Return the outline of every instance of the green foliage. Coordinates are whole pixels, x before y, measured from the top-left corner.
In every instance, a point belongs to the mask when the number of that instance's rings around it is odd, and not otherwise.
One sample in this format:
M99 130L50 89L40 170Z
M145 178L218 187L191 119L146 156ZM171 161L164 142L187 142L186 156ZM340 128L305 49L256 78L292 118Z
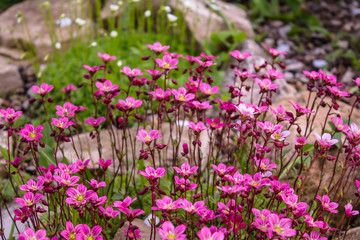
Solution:
M11 6L21 2L25 0L1 0L0 3L0 12L4 11L11 7Z

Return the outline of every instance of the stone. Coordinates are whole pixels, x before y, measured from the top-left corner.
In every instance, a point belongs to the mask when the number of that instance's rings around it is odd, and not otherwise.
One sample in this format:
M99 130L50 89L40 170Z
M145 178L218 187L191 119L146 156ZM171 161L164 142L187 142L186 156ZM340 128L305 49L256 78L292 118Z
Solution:
M347 68L346 72L344 74L341 79L341 82L350 85L348 84L353 84L353 81L352 80L354 76L354 73L351 68Z
M287 33L291 31L292 28L291 25L286 25L278 29L279 33L282 38L286 38L287 37Z
M140 232L141 238L136 238L139 240L149 240L150 238L151 232L151 228L144 223L144 220L140 219L134 219L134 220L131 225L135 225L142 231ZM130 223L126 222L123 227L118 230L113 239L116 240L126 240L126 235L123 230L127 230L129 226L129 224ZM156 240L161 240L161 238L158 232L156 232Z
M356 240L360 239L360 227L355 227L357 228L353 228L348 230L344 239L345 240Z
M319 68L321 68L325 66L326 64L327 66L327 61L323 59L314 59L312 63L314 67Z
M1 208L1 214L4 226L3 225L4 231L4 235L6 239L9 239L10 238L10 234L13 222L11 216L13 216L14 216L14 210L19 208L20 205L18 203L12 202L14 203L7 204L7 209L3 205ZM16 221L16 225L20 233L22 233L25 231L26 227L26 225L22 223L20 222L22 221ZM14 231L14 236L18 236L18 233L16 227ZM10 217L9 212L11 215ZM8 208L8 212L7 210Z
M304 64L302 62L295 60L288 60L290 61L285 61L286 69L288 71L294 71L294 72L298 71L302 71L304 68Z
M0 83L1 87L0 89L0 93L4 93L16 90L23 87L23 82L21 78L21 76L16 65L12 65L8 64L9 65L5 65L1 66L0 71Z
M345 40L340 40L342 41L338 41L338 43L337 43L339 47L344 48L344 50L348 48L349 44L349 42Z
M283 21L277 20L273 21L271 21L270 24L272 27L278 28L282 26L283 26L284 22L283 24Z

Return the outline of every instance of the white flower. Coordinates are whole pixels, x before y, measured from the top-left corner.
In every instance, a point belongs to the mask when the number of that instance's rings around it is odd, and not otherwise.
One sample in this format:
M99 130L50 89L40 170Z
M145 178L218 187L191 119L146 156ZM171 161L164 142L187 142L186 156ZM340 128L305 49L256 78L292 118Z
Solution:
M118 1L118 3L116 3L120 6L121 6L123 5L123 1Z
M151 11L150 10L146 10L144 13L145 18L146 17L150 17L151 15Z
M110 32L110 36L114 38L118 36L118 32L114 30Z
M141 0L132 0L132 2L139 2Z
M61 43L60 42L56 42L55 44L55 48L59 50L60 48L61 50Z
M120 67L121 67L123 63L121 62L123 61L119 60L117 62L117 66Z
M172 14L168 13L167 16L167 17L170 22L174 22L177 21L178 17Z
M119 5L114 4L110 4L110 10L113 12L115 12L119 10Z
M168 13L172 12L171 11L171 7L169 6L164 6L163 9Z
M144 221L144 222L147 226L151 227L150 222L152 219L152 215L150 214ZM156 216L155 221L155 225L158 225L160 223L160 219Z
M71 25L72 24L72 20L71 19L67 17L63 17L56 21L56 24L60 26L61 27L66 27Z
M192 10L196 10L196 6L194 2L191 0L186 0L182 2L185 7Z
M222 9L216 4L210 4L209 6L211 10L215 11L219 11Z
M76 18L75 21L75 23L79 25L79 26L83 26L86 22L87 21L80 18Z
M95 41L91 43L90 46L93 47L97 46L97 41L96 43Z

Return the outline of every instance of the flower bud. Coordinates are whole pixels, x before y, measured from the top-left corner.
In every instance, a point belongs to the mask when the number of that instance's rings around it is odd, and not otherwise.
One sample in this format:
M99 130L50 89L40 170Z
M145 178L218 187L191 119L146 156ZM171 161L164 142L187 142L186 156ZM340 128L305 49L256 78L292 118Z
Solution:
M196 194L192 197L195 199L197 199L201 197L201 194Z
M141 58L144 62L145 61L151 58L151 55L148 55Z

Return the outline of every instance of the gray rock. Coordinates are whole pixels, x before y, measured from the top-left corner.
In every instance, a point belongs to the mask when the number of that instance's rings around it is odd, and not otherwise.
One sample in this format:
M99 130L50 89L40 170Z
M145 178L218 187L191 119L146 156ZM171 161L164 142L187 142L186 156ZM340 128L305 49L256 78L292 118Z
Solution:
M23 87L23 82L17 66L8 64L9 65L5 65L1 66L0 71L0 93L2 93L12 91Z
M14 210L19 208L20 206L20 205L16 203L12 203L7 205L9 211L11 215L11 216L10 216L8 212L5 207L2 206L1 209L1 213L3 221L4 227L4 234L6 239L9 239L12 226L13 222L11 217L12 216L13 218L14 216ZM16 221L16 224L18 228L20 233L24 232L25 228L26 228L25 224L21 223L20 221ZM14 236L18 236L18 231L17 233L16 227L14 231Z
M314 59L312 63L314 67L318 68L325 67L323 66L327 65L327 61L326 61L322 59Z
M283 26L284 22L283 24L283 21L277 20L273 21L271 21L270 24L272 27L278 28L282 26Z
M291 31L290 30L293 28L289 25L286 25L278 29L280 36L283 38L287 37L287 33Z
M347 49L349 45L349 42L345 40L342 40L337 43L339 47L340 46L342 48Z
M353 9L351 14L353 15L351 16L356 16L360 14L360 8L357 8Z
M354 73L351 68L347 68L347 69L343 76L341 80L341 82L348 84L351 84L352 82L353 76L354 78Z
M278 51L283 52L289 52L290 50L290 45L285 43L281 43L283 44L278 44L277 49Z
M353 228L348 230L344 239L347 240L359 240L360 238L360 227L355 227L357 228Z
M303 70L304 66L305 65L301 62L296 60L285 61L286 66L286 70L289 71L299 71Z

